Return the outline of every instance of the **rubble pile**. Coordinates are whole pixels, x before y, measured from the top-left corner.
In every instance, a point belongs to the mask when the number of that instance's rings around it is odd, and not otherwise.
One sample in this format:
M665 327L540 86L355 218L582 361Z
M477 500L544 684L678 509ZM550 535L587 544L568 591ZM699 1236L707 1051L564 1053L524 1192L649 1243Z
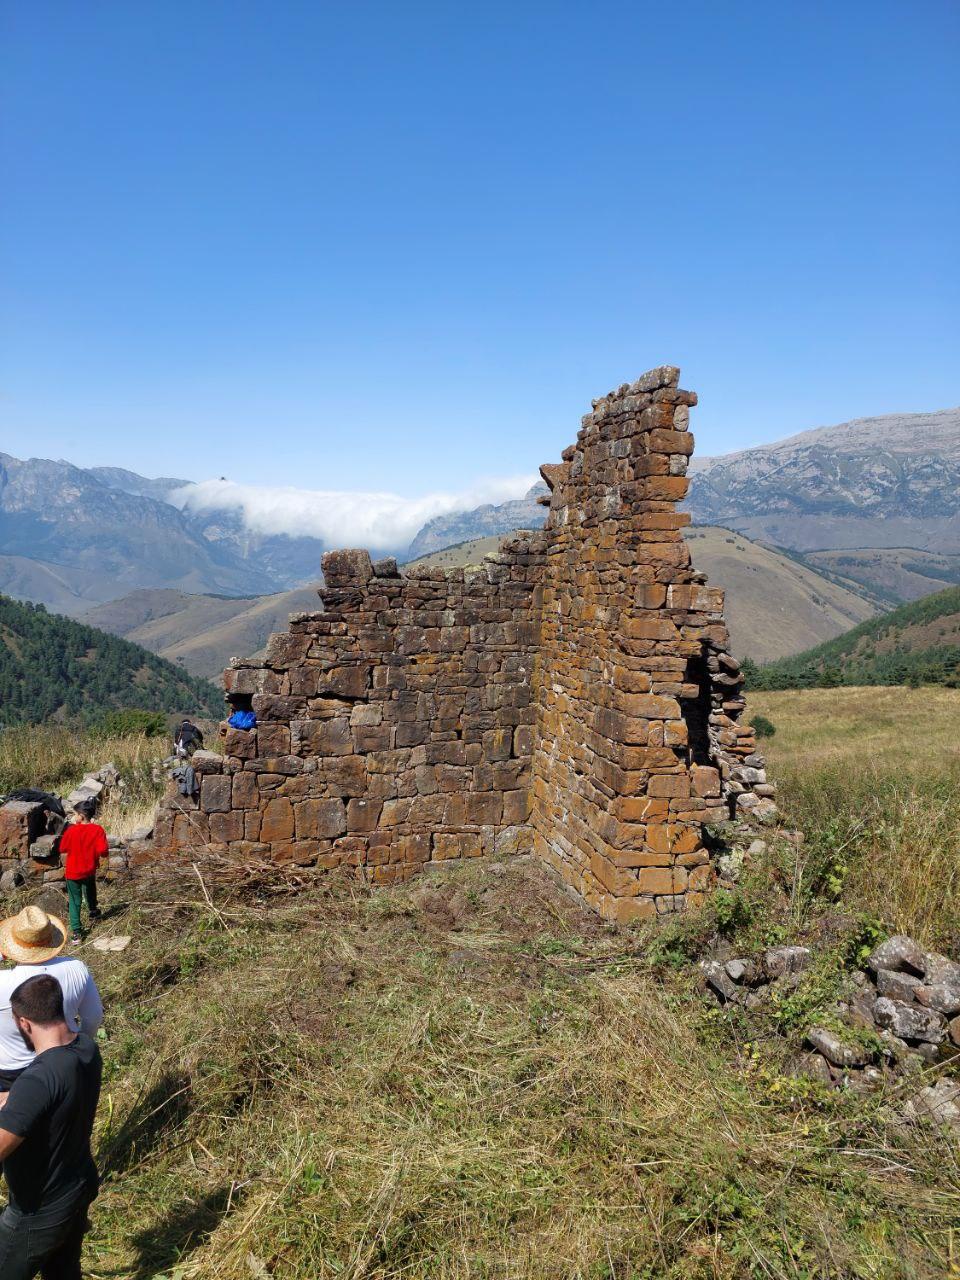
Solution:
M78 804L91 800L98 805L124 784L117 767L111 762L85 775L81 783L63 799L47 793L25 789L0 804L0 892L9 892L27 883L53 883L64 879L57 843L71 813ZM123 842L111 837L108 869L114 873L127 867L127 852Z
M510 538L478 569L399 571L394 560L372 561L367 551L331 551L323 559L322 612L294 615L288 631L271 637L263 660L234 661L224 677L231 710L256 713L253 729L223 727L225 756L197 752L181 775L171 779L155 825L155 857L205 846L241 866L255 859L323 868L358 866L376 884L404 879L430 863L471 856L532 851L604 917L623 922L697 906L717 876L701 834L704 824L737 816L770 822L777 813L752 728L744 723L741 668L729 652L721 592L694 570L681 531L690 518L675 508L687 493L686 469L693 447L688 414L697 396L678 387L679 369L664 365L597 401L561 462L543 466L549 512L545 528Z
M960 964L937 952L926 951L912 938L898 934L885 940L870 953L865 967L850 974L844 996L806 1029L804 1048L793 1063L793 1070L825 1085L866 1091L941 1062L960 1058ZM796 988L815 958L810 946L775 946L756 956L711 957L700 962L705 988L716 1001L757 1011ZM939 1119L960 1129L960 1084L945 1079L926 1087L908 1102L907 1115Z

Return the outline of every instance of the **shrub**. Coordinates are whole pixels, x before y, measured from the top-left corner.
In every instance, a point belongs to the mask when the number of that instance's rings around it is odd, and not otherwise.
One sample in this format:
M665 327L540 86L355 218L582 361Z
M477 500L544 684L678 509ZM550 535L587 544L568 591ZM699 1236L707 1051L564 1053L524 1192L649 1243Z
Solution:
M772 721L762 714L759 714L753 717L752 722L755 734L758 739L773 737L776 732L776 727Z
M168 733L166 714L162 712L137 709L125 709L106 712L100 723L100 728L106 735L122 737L140 735L150 738L163 736Z

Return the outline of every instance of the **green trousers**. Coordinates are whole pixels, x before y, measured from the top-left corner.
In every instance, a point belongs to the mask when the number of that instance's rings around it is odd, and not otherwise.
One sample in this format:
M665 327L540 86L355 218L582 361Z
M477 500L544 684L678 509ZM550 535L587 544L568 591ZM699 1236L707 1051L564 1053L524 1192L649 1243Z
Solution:
M82 899L85 895L88 910L92 916L98 911L96 877L93 875L83 880L66 880L70 927L73 934L78 934L82 932L81 919L81 907Z

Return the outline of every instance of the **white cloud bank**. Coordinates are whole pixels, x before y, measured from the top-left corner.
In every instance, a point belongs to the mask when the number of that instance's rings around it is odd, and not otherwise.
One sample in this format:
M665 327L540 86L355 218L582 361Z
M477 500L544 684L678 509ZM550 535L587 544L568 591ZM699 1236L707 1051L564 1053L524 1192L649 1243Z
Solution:
M264 487L239 484L225 480L210 480L190 485L171 494L170 501L184 510L195 513L210 511L234 512L240 514L247 530L262 535L310 536L321 540L329 547L362 546L378 552L406 548L424 524L436 516L461 512L489 503L495 504L522 497L539 477L530 475L480 481L475 487L459 493L433 493L414 499L388 493L310 490L287 487Z

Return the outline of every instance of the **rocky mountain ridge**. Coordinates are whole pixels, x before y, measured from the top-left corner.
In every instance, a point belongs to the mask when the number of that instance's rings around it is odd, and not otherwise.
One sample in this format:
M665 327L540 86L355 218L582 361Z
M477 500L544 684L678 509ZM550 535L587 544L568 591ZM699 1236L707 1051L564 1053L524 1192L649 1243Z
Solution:
M689 508L697 525L725 526L757 541L805 555L807 565L892 600L912 597L953 578L960 549L960 408L929 413L884 415L816 429L770 445L694 460ZM237 511L190 510L181 497L191 482L175 477L147 478L119 467L82 468L63 461L20 459L0 453L0 590L75 616L137 590L171 589L193 594L257 597L297 588L318 578L324 544L319 538L255 533ZM421 527L406 554L412 559L458 543L542 525L545 510L536 501L546 488L537 484L521 499L438 517Z
M803 433L779 442L700 461L693 469L688 506L697 524L722 524L757 539L802 552L871 547L920 549L954 553L960 551L960 407L931 413L890 415L856 420Z
M28 560L43 566L32 581L39 590L36 600L76 614L97 603L142 587L174 587L190 592L213 590L230 594L259 594L272 589L272 579L255 565L246 564L231 549L220 547L200 536L176 506L145 493L131 493L105 481L94 472L65 462L40 459L22 460L0 453L0 579L11 581ZM76 600L71 608L68 594L76 578ZM49 600L53 577L57 580L57 599ZM169 483L144 481L144 485Z
M531 487L523 498L499 504L486 504L469 511L436 517L426 523L418 532L408 550L408 558L415 559L445 547L472 539L504 534L519 528L534 528L542 526L546 515L545 508L536 500L549 492L547 485L541 482Z

